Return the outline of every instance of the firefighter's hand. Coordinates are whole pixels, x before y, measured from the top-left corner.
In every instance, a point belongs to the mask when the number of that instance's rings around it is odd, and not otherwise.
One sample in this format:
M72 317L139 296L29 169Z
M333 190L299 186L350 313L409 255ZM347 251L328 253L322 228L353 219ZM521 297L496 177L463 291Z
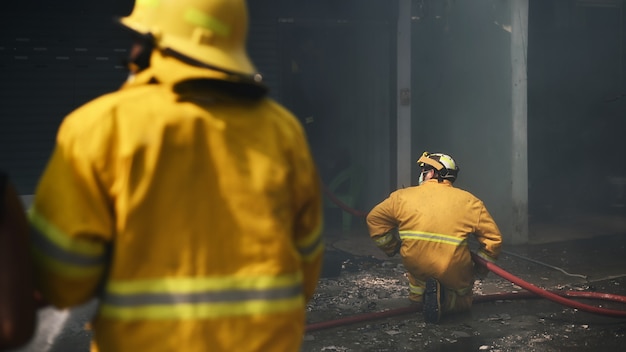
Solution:
M474 265L474 276L478 279L485 279L489 273L489 269L486 266L475 262Z
M399 252L402 245L402 242L398 235L397 230L391 230L381 235L373 236L375 242L377 247L381 249L388 257L393 257Z
M399 253L402 246L402 241L397 234L397 231L393 231L395 232L391 232L393 240L386 246L383 250L388 257L392 257Z
M399 242L392 247L381 248L383 251L388 257L392 257L399 253L401 246L401 242Z
M398 240L396 244L395 248L392 248L394 249L385 253L390 257L392 257L399 253L400 249L402 245L402 241L400 240Z

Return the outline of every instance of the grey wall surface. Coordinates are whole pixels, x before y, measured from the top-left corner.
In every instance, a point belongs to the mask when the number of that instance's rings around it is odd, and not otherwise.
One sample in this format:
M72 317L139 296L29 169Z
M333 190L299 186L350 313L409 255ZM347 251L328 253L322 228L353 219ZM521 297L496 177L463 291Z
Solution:
M294 112L304 126L324 183L328 186L343 169L354 166L359 170L353 174L361 184L353 210L367 212L390 192L390 170L396 165L391 153L393 146L393 111L394 93L393 89L395 53L395 20L393 8L388 1L377 0L365 2L307 2L298 7L292 4L276 8L278 27L278 45L280 72L281 102ZM329 216L326 227L334 227L333 219ZM358 219L355 223L364 224L364 219ZM342 187L341 192L348 188L347 184Z
M473 0L412 2L412 157L408 160L395 160L396 3L384 0L358 1L314 1L256 0L251 3L250 54L269 85L273 97L294 111L306 128L325 182L330 182L337 171L350 163L361 165L364 184L356 210L367 211L392 191L397 163L411 163L413 183L417 181L417 158L422 151L442 151L453 155L462 168L457 185L481 197L506 234L509 230L511 199L511 96L510 1ZM528 58L528 117L529 211L533 221L558 218L563 209L606 211L609 203L619 196L609 179L626 178L624 71L623 1L610 1L605 7L587 6L575 0L530 0ZM35 0L3 4L0 13L0 166L8 170L22 194L31 194L52 148L59 123L69 111L97 96L116 89L126 76L120 65L129 42L125 33L113 25L110 17L129 13L133 0L91 3L71 0L54 3ZM309 111L297 102L292 68L293 56L306 40L296 38L303 28L316 40L325 57L309 60L322 71L310 75L301 84L323 96L310 104L317 109L313 124L308 123ZM589 165L602 165L601 175Z
M407 162L415 163L422 151L447 153L454 157L461 169L456 186L467 190L482 199L500 227L505 237L511 230L511 135L512 131L511 108L511 75L510 34L505 27L510 24L508 2L478 1L457 1L447 8L434 8L420 20L414 23L413 56L413 102L413 160ZM417 165L414 165L414 175L417 175Z

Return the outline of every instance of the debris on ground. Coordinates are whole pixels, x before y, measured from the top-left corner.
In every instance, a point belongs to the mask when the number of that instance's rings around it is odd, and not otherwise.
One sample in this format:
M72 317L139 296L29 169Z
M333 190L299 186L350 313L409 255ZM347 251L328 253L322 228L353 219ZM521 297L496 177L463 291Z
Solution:
M471 312L449 316L436 325L424 323L421 311L380 319L360 321L306 333L301 352L334 351L348 352L417 351L486 351L495 352L522 351L553 352L566 350L579 351L618 351L626 340L626 321L578 311L544 299L500 300L475 304ZM335 270L327 270L332 274L320 279L316 292L307 307L308 314L307 319L308 324L332 321L409 306L408 281L405 270L399 258L380 259L369 255L357 255L331 248ZM518 258L503 256L497 264L503 268L538 286L548 290L598 291L626 295L626 276L614 275L608 279L593 282L562 275L560 272L530 264ZM500 293L523 292L522 288L491 273L486 279L474 281L474 295L486 295ZM577 256L575 249L545 248L540 252L542 256L563 255ZM575 266L576 258L570 258L568 262Z

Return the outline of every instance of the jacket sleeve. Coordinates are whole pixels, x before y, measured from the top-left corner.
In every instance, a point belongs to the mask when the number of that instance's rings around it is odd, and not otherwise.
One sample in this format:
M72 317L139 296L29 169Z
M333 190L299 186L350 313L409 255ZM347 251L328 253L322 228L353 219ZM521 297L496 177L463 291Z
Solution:
M474 235L480 244L480 246L477 255L490 262L494 262L498 259L501 249L502 237L499 228L490 214L482 202L480 203L480 212L477 226Z
M33 229L32 242L34 257L36 281L45 299L55 306L62 308L82 304L95 296L97 287L101 280L106 267L107 245L113 234L113 222L112 209L100 170L105 161L109 150L106 124L99 124L97 128L81 125L82 121L75 116L69 122L67 118L60 128L55 149L39 181L32 206L29 212L29 219Z
M324 250L324 243L322 235L323 217L321 186L319 175L302 130L296 129L301 133L296 135L295 147L294 169L296 173L296 178L293 191L296 199L294 230L296 247L300 253L303 278L303 287L305 298L307 302L313 297L321 272Z
M394 205L398 194L392 193L389 197L374 207L367 215L366 220L370 236L378 247L389 256L393 256L398 252L401 245L401 241L397 233L398 222L397 222L394 210Z

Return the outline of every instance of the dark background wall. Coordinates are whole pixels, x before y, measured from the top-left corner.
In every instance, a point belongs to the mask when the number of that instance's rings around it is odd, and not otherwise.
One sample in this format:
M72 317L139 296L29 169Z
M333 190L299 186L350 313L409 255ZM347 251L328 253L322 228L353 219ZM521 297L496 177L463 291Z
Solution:
M127 73L124 62L131 42L127 31L115 23L114 18L127 15L131 12L134 0L101 1L97 2L68 0L53 2L38 0L32 0L27 2L6 2L0 5L0 111L0 165L10 173L21 194L32 194L39 176L52 149L57 129L64 116L79 106L100 95L116 90L125 80ZM254 40L255 62L272 88L272 94L279 98L281 92L278 77L275 21L269 19L261 12L250 33Z
M304 124L320 165L328 179L341 162L351 158L351 153L365 161L367 153L361 148L370 141L354 136L354 126L372 126L371 119L382 120L386 125L390 118L390 81L393 25L388 23L394 7L381 0L358 4L354 1L316 1L250 0L249 53L271 91L271 96L295 112ZM21 193L31 194L53 146L55 133L63 117L77 107L102 94L116 90L126 77L124 62L131 41L126 31L114 23L113 18L130 14L134 0L95 2L64 0L53 3L42 0L27 1L1 4L0 19L0 96L0 165L11 173ZM385 159L374 167L387 171L389 167ZM388 143L389 135L376 139ZM388 159L388 151L378 158Z
M250 0L250 55L270 87L272 96L297 114L306 128L325 182L330 182L338 170L353 163L363 167L364 184L357 209L367 211L392 190L396 162L413 162L423 150L442 150L454 154L463 170L458 185L475 192L496 212L509 206L510 185L510 43L507 28L510 24L510 1L474 0L429 0L412 2L413 160L395 161L396 51L396 2L385 0L358 1ZM624 57L624 2L620 0L530 0L528 44L528 122L529 208L532 220L543 220L583 211L616 212L611 205L619 196L614 180L626 177ZM133 0L116 0L97 2L72 0L48 1L4 2L0 8L0 166L9 171L22 194L31 194L53 146L55 133L64 115L98 95L117 89L127 74L122 63L130 43L128 35L111 18L129 14ZM417 179L415 164L412 179Z
M618 210L610 207L618 196L618 188L611 184L611 179L617 177L626 178L626 105L624 81L624 1L609 1L601 2L550 0L546 1L531 1L529 10L528 99L529 190L531 215L539 220L585 212L604 212Z
M126 72L123 63L130 41L125 32L112 22L113 16L127 15L133 3L129 1L109 1L99 2L67 1L51 2L38 0L25 2L4 2L0 7L0 165L11 174L21 194L31 194L53 146L56 131L63 117L78 106L99 95L115 90L125 80Z

